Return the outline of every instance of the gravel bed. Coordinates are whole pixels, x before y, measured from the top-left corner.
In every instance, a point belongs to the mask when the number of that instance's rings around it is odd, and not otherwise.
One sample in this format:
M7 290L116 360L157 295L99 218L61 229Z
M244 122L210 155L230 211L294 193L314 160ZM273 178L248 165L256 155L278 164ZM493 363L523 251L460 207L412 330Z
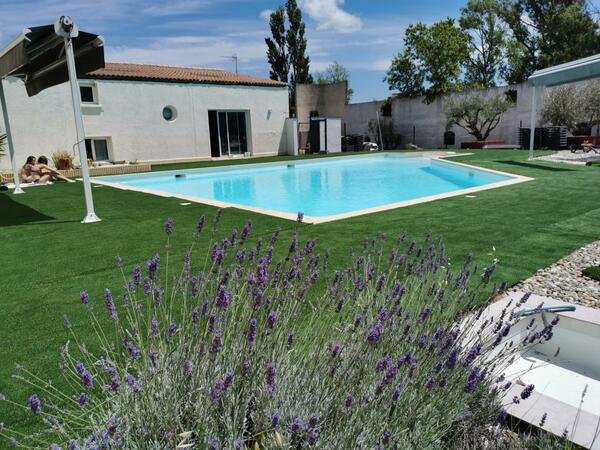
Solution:
M548 155L543 156L534 158L536 160L568 163L580 165L585 165L586 162L600 161L600 154L591 151L587 153L580 151L573 153L569 150L561 150Z
M540 270L530 278L514 286L513 290L518 291L529 292L563 301L596 308L600 308L600 282L583 276L581 272L584 268L600 265L600 241L597 241L578 250L548 267Z

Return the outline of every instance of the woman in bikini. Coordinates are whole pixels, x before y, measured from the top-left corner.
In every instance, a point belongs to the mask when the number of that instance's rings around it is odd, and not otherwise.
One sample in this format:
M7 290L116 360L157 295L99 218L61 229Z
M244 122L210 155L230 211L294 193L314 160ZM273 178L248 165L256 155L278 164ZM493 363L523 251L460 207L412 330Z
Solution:
M36 158L33 156L28 156L26 162L22 168L20 175L21 181L24 183L36 183L40 181L41 176L39 168L36 165Z
M38 169L41 176L38 183L44 184L50 181L54 181L59 180L69 182L76 182L64 176L56 170L48 166L48 159L44 156L40 156L37 160L36 168Z

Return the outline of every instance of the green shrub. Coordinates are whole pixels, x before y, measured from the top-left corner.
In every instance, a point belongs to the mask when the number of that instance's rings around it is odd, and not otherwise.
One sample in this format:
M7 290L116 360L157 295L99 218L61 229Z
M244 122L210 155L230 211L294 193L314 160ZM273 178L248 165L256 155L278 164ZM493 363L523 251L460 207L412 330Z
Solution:
M583 270L582 272L584 276L591 278L597 281L600 281L600 266L592 266L594 267L589 267Z
M387 236L365 241L363 250L352 253L344 270L329 271L329 251L319 252L315 240L300 241L296 231L291 242L281 243L277 230L270 239L250 244L251 223L216 240L215 232L220 214L216 215L209 254L195 256L193 244L180 266L169 260L169 241L173 227L172 219L166 222L167 250L162 258L155 254L143 267L117 260L124 284L99 292L81 292L81 301L102 348L97 353L77 338L76 327L65 317L70 343L63 348L61 367L71 390L60 392L33 368L19 366L17 378L32 386L29 401L0 394L0 400L25 408L43 419L42 432L24 436L0 428L0 434L24 446L46 448L173 448L183 440L197 448L222 449L316 448L331 449L370 448L451 448L458 438L504 421L503 394L511 384L502 375L512 357L533 343L551 338L552 328L532 323L525 338L511 332L518 301L494 317L481 317L478 291L486 289L495 266L480 269L470 260L449 264L442 242L428 236L419 244L403 235L394 240L391 252ZM197 239L206 235L203 216L195 233ZM525 400L534 388L526 386L520 397Z

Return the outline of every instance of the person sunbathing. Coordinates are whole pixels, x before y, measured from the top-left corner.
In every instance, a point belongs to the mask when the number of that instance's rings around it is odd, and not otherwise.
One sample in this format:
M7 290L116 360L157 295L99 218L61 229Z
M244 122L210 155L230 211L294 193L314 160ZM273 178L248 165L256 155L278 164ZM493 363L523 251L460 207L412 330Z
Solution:
M33 156L28 156L26 162L23 166L20 175L21 181L24 183L36 183L40 181L41 176L39 168L36 165L36 158Z
M41 156L37 159L37 163L35 167L37 167L40 173L40 178L38 182L42 184L46 184L50 181L56 181L58 180L68 182L76 182L64 176L60 172L48 166L48 160L45 156Z

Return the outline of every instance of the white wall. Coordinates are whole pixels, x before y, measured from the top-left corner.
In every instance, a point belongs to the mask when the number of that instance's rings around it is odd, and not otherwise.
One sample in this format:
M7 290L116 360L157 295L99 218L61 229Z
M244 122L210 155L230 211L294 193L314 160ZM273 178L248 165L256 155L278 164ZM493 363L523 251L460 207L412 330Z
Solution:
M445 97L440 97L430 104L423 103L423 97L411 99L407 98L395 98L392 104L392 117L395 133L403 135L403 144L412 142L413 126L415 131L415 143L424 148L437 148L443 146L443 135L446 129L446 118L444 112ZM517 91L517 103L504 114L497 128L491 134L487 140L504 140L509 144L518 144L518 129L521 124L524 128L530 126L531 97L532 89L524 83L523 84L485 89L475 91L485 97L504 94L508 89ZM346 134L368 134L368 120L375 117L375 110L380 107L382 102L375 101L364 103L346 105ZM476 139L461 128L456 126L452 129L456 137L456 146L460 147L461 142L470 142ZM538 119L540 109L546 94L546 88L538 88L537 98L538 108ZM474 91L468 91L464 93L449 94L453 97L470 94Z
M289 116L287 88L129 81L95 80L99 105L83 106L86 137L110 137L110 155L112 160L127 160L152 161L203 158L211 158L208 120L208 109L248 111L248 150L255 155L286 153L285 119ZM17 164L21 165L27 155L49 154L58 149L71 150L76 140L70 96L67 83L49 89L32 98L28 98L20 81L12 79L4 82L16 150ZM162 117L162 110L167 105L174 106L177 111L177 119L169 123ZM11 166L7 157L1 157L0 168L7 169Z

